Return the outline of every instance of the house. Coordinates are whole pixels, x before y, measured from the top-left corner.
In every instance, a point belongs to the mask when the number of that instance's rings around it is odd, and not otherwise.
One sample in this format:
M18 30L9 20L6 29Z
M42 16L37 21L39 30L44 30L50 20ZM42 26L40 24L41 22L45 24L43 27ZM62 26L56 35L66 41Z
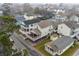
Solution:
M58 14L56 16L55 14L55 19L58 21L62 21L62 22L66 20L67 18L67 16Z
M15 16L16 21L16 25L24 25L24 23L25 19L23 15L19 15Z
M71 21L66 21L58 25L58 29L57 32L62 35L69 36L74 34L74 33L79 31L79 24L75 23L77 22Z
M32 16L22 15L19 15L15 16L15 18L18 26L19 25L24 25L24 21L33 20L37 18L38 17Z
M65 13L65 10L63 9L54 9L54 10L56 13L57 14L61 13Z
M20 25L21 28L20 29L21 33L23 30L25 34L26 32L30 33L31 30L37 28L37 23L41 21L41 19L39 18L35 18L31 20L30 20L23 15L18 15L16 16L15 17L16 21L16 25Z
M69 20L70 18L70 21L74 21L78 22L79 21L79 17L75 15L71 15L73 16L70 16Z
M41 33L41 35L47 35L52 33L53 31L52 21L48 20L42 20L44 21L40 21L38 24L38 27L37 27Z
M40 22L40 19L32 19L34 20L30 20L24 21L24 25L21 25L20 31L22 32L23 31L25 33L29 33L30 35L30 32L34 29L36 29L38 24L36 23Z
M58 39L53 42L54 41L49 42L46 44L45 45L45 50L52 55L61 55L62 54L73 45L74 41L75 40L68 36L64 36L59 38Z
M33 42L39 41L41 38L45 37L53 32L53 26L52 26L52 22L50 20L41 20L41 21L39 20L40 21L36 20L35 21L33 20L33 21L32 20L29 20L30 22L27 22L25 23L26 24L25 27L23 26L21 27L20 32L21 32L24 34ZM26 27L27 24L28 26ZM32 21L32 22L31 21Z
M58 31L56 31L60 34L67 36L71 35L71 30L67 25L63 23L63 24L58 25Z
M25 13L24 16L25 19L30 20L34 19L38 17L43 17L40 15L27 15L27 13Z

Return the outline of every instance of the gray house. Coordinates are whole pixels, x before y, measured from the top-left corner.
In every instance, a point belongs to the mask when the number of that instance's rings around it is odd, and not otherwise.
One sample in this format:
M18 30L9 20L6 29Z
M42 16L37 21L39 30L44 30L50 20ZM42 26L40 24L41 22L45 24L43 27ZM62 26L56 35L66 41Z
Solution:
M45 45L45 50L49 53L53 55L61 55L63 53L69 48L73 45L74 41L75 40L68 36L64 36L62 37L57 39L57 40L49 42L46 44Z

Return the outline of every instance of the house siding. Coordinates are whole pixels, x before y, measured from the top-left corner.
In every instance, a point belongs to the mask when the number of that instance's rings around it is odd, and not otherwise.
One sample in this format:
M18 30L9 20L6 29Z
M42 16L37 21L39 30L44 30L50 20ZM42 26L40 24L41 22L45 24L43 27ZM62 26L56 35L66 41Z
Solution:
M50 33L52 33L53 29L52 25L45 28L41 28L38 24L38 29L40 30L41 34L42 35L46 35ZM52 29L51 30L51 31L48 30Z
M61 24L59 25L58 26L58 32L57 30L58 33L66 36L70 36L71 34L71 29L67 26L65 24Z

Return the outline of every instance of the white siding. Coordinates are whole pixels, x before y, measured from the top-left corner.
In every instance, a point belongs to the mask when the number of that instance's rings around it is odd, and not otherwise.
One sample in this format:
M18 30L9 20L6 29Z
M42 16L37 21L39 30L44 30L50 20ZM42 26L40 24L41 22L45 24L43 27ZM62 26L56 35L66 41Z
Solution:
M78 17L74 15L70 18L71 21L75 21L78 22Z
M29 33L30 35L31 29L33 29L37 28L37 23L33 24L28 25L28 27L21 25L21 29L19 30L22 30L23 34L25 32L25 33ZM26 31L23 32L23 29L26 29ZM27 30L28 28L29 30L28 32Z
M46 51L52 55L56 55L57 53L58 52L54 52L47 48L49 47L46 45L45 46L45 51Z
M38 24L38 28L40 31L42 36L43 35L47 35L47 34L52 32L53 30L53 29L52 25L45 28L41 28ZM48 30L52 29L51 30L51 31Z
M53 52L52 51L48 49L47 45L45 45L45 51L46 51L52 55L53 55Z
M64 24L60 24L59 26L58 24L58 33L66 36L70 36L71 32L71 29L69 27Z

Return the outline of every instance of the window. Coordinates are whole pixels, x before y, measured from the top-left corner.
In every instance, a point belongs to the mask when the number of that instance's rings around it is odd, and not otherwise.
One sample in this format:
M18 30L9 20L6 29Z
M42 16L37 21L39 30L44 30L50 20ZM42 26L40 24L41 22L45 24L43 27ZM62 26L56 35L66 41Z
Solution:
M30 25L33 26L33 24Z
M29 29L26 30L29 31Z
M26 31L26 29L22 29L25 31Z
M32 29L33 28L29 29L32 30Z
M48 47L49 50L53 51L53 49Z

